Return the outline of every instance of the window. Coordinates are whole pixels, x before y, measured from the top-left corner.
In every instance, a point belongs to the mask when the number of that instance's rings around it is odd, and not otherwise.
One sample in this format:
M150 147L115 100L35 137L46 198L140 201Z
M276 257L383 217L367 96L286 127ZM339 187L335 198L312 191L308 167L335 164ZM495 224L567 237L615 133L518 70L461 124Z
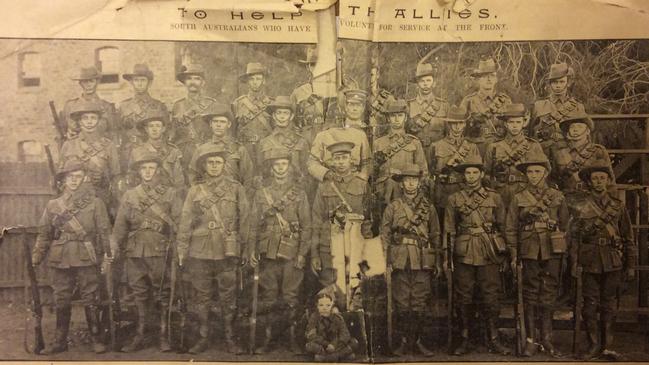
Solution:
M18 78L20 87L36 87L40 86L41 67L41 63L40 54L35 52L26 52L18 55L19 73Z
M116 47L103 47L95 50L95 61L97 69L103 74L100 80L100 84L113 83L119 83L119 77L120 64L119 59L119 49Z

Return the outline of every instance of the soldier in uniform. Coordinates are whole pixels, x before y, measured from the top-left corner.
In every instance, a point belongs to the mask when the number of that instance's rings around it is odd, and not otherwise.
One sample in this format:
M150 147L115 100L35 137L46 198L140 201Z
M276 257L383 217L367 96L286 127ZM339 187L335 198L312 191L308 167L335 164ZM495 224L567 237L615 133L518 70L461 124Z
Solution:
M160 164L158 174L166 179L168 184L176 189L176 193L183 197L186 187L186 181L184 172L182 168L182 154L179 149L165 138L168 124L168 113L161 114L157 111L153 110L145 114L142 119L138 120L135 127L139 130L138 134L143 136L142 141L133 150L129 159L129 164L137 153L141 155L145 151L157 155L160 160ZM138 174L136 170L131 173Z
M138 173L141 183L124 194L115 222L110 244L113 255L111 261L124 254L126 258L126 269L129 287L132 291L137 310L137 331L133 341L120 349L124 352L133 352L143 348L146 341L145 330L148 308L148 302L150 295L160 309L159 318L160 318L159 349L163 352L172 351L167 338L168 325L167 320L170 289L169 274L165 274L169 268L173 253L172 248L177 223L179 219L182 202L179 192L167 183L166 178L161 176L162 162L157 154L145 149L137 149L133 150L129 168Z
M202 143L205 136L209 135L209 131L201 121L201 117L206 111L216 100L203 94L203 89L205 85L205 73L202 65L196 64L191 64L183 66L181 71L176 76L177 80L184 84L187 90L187 97L176 101L172 108L172 135L171 140L180 150L182 154L182 162L183 170L187 171L190 164L193 153L197 146Z
M506 130L506 134L504 138L495 142L488 146L485 157L485 170L492 188L496 189L502 197L507 207L513 195L520 190L527 181L525 174L516 168L516 164L529 158L529 156L539 156L544 154L540 144L535 140L525 136L523 132L529 121L527 117L525 108L523 104L509 104L504 109L502 114L497 116L504 121L504 126Z
M399 344L394 353L401 356L406 355L412 346L425 356L432 356L433 352L426 348L422 341L423 331L430 305L428 301L432 294L431 285L431 274L436 276L442 269L437 260L437 253L441 247L440 240L439 217L420 186L424 173L420 166L415 164L406 164L392 178L401 185L403 195L390 203L384 211L381 226L381 236L386 252L388 263L392 268L392 294L395 305Z
M253 158L253 163L256 165L262 162L254 160L257 156L257 145L261 139L269 135L272 131L272 127L270 123L270 116L267 112L266 107L271 103L273 99L265 94L263 88L267 74L267 69L261 63L247 63L246 72L239 77L240 82L246 83L248 87L248 93L235 99L232 105L232 108L236 122L237 140L248 149L248 154Z
M374 143L374 164L376 189L378 197L384 203L379 208L381 212L385 206L396 197L400 195L397 184L391 178L393 171L398 170L406 165L413 164L418 165L423 173L424 178L428 176L428 166L426 160L426 155L419 139L411 134L407 134L405 130L405 126L408 114L407 104L404 99L389 101L385 109L390 128L389 134L379 138Z
M237 266L247 264L247 256L249 205L245 190L240 183L225 173L227 153L222 147L214 144L206 144L199 147L193 169L204 172L206 177L204 181L190 187L183 206L177 237L177 250L179 263L181 267L187 263L192 284L196 292L195 301L200 325L199 330L200 340L188 351L194 354L201 353L207 349L209 342L209 315L213 293L217 290L220 303L227 349L229 353L239 354L243 352L239 345L235 342L234 323L237 307Z
M312 208L313 236L312 267L319 275L322 284L327 287L337 286L337 291L341 291L345 294L336 295L336 305L342 310L348 306L344 302L351 293L345 293L345 286L335 280L347 268L343 267L334 267L332 247L332 231L343 232L352 219L362 221L362 234L367 237L371 236L371 228L369 198L367 181L352 169L352 154L355 145L351 142L338 142L328 146L328 152L332 157L332 179L319 183ZM350 253L345 252L346 256Z
M76 158L82 161L86 172L85 177L93 186L96 194L109 208L109 213L115 213L117 207L112 202L111 189L115 190L120 183L120 178L121 171L117 148L113 142L101 134L97 128L102 117L102 107L96 102L83 102L75 103L74 107L70 112L70 118L80 126L81 131L77 138L68 140L63 144L60 154L62 164L70 158Z
M527 177L528 183L519 191L512 196L506 215L505 234L510 253L512 270L515 270L517 259L522 259L522 268L523 298L527 339L522 356L533 356L537 350L537 343L540 343L545 351L552 356L561 356L552 343L552 322L555 306L558 299L558 289L561 279L563 255L567 254L567 244L565 235L568 226L569 212L564 196L559 190L548 186L547 179L550 169L550 163L545 155L541 151L531 154L517 164L516 168ZM536 317L540 317L541 327L540 342L536 336Z
M502 354L511 354L511 350L500 344L496 324L500 314L499 291L501 287L499 271L501 264L505 263L504 255L507 251L503 236L506 209L499 194L494 190L481 185L484 175L482 159L468 159L455 167L464 176L465 182L462 190L451 195L448 200L445 212L444 231L453 252L453 276L457 309L461 326L461 343L454 351L455 356L469 353L469 326L473 316L471 304L475 302L474 289L479 289L488 332L488 347L490 351Z
M351 153L353 170L360 173L360 177L365 180L368 180L370 174L371 154L371 148L368 137L363 129L366 125L362 120L366 98L366 93L361 90L350 90L345 95L345 110L346 118L344 124L339 127L332 127L317 134L311 146L311 150L307 166L309 173L316 179L321 182L332 178L334 173L329 167L332 161L332 156L328 149L330 145L340 142L352 142L354 147Z
M435 177L435 182L433 194L433 201L440 217L444 216L445 209L448 198L450 195L461 190L464 177L454 168L458 165L463 163L468 160L475 160L480 158L478 147L473 143L468 141L464 136L467 116L466 111L453 105L449 110L447 115L443 119L446 125L447 135L442 139L432 144L428 152L430 156L429 160L430 171L431 175ZM441 222L443 228L444 221Z
M99 134L108 138L116 143L118 142L117 135L119 126L117 124L117 115L114 104L107 101L99 97L96 91L102 76L95 66L81 68L78 76L72 78L72 80L77 81L83 90L81 96L67 100L61 113L61 120L64 125L63 127L67 134L66 139L73 139L79 132L79 126L76 122L70 115L76 109L78 104L86 104L91 102L97 104L100 108L102 117L97 128Z
M214 145L224 150L226 160L225 173L245 186L249 187L255 174L253 163L248 151L243 145L232 138L229 132L232 125L232 115L227 105L213 104L202 116L202 120L211 130L211 138L199 146L199 148L206 145ZM208 176L203 176L204 168L194 162L200 157L198 150L192 155L189 171L189 180L192 185L199 182ZM193 170L196 166L200 170Z
M154 113L165 117L165 121L168 120L168 111L166 105L161 101L151 97L148 91L150 87L154 77L153 73L146 64L135 64L132 73L126 73L121 76L130 83L134 92L134 96L124 100L118 106L119 125L121 136L120 150L121 154L122 169L126 170L128 166L128 159L133 148L138 144L144 142L146 135L141 132L137 127L137 123Z
M430 145L444 137L444 123L442 118L448 113L449 105L445 100L435 96L433 92L435 85L435 69L431 63L421 63L417 65L414 81L417 83L417 95L415 98L408 100L409 114L410 118L405 130L419 138L424 148L428 149Z
M296 341L296 322L298 318L298 294L303 280L306 258L311 250L311 213L305 189L295 179L291 179L291 159L289 151L285 149L268 149L264 155L266 168L271 170L271 175L255 192L250 219L250 238L256 243L250 246L249 260L252 266L260 265L259 284L261 288L259 312L263 314L261 322L264 330L264 338L262 346L256 349L255 353L268 353L272 333L271 329L275 323L289 323L290 348L293 353L302 353Z
M561 121L574 114L585 114L585 110L584 105L573 97L568 92L573 82L574 74L573 68L564 63L559 63L550 65L550 70L546 78L549 90L549 94L546 98L535 101L532 113L532 135L540 142L547 156L552 147L565 140L559 125Z
M611 350L616 312L616 297L623 280L634 280L638 252L628 212L623 201L616 198L607 190L610 184L614 184L614 176L611 172L609 164L599 161L580 170L579 177L587 184L587 191L579 195L571 209L572 219L570 234L571 240L572 274L576 276L578 266L583 267L583 315L590 345L583 359L592 360L601 356L614 360L619 360L620 355Z
M309 74L309 80L293 90L290 96L291 103L296 106L295 117L295 122L301 135L311 144L317 133L323 130L324 122L324 108L323 97L315 93L313 82L313 70L317 62L317 55L316 50L312 48L308 48L304 59L299 59L298 62L305 65Z
M593 143L591 137L594 127L593 121L585 114L574 114L569 117L561 121L560 126L563 134L566 140L551 150L550 157L553 169L552 174L553 182L557 183L561 191L565 194L569 201L575 193L578 193L584 189L583 184L577 173L582 169L595 163L602 163L608 165L610 170L610 175L614 177L610 159L605 147L601 145Z
M470 140L478 145L482 156L484 156L487 146L495 140L504 136L505 132L501 122L496 117L503 112L504 107L512 102L511 98L503 92L497 92L496 87L498 80L497 72L498 68L493 58L487 58L479 61L478 67L470 74L477 82L478 86L478 90L464 97L459 107L461 107L469 112L470 117L467 123L466 135Z
M86 317L91 334L94 353L103 353L106 349L102 341L98 307L99 303L99 269L103 255L109 244L110 226L105 204L95 196L90 185L84 182L86 176L84 163L71 157L64 164L57 175L57 180L62 181L64 189L61 196L48 202L40 221L37 239L32 254L33 265L38 266L49 252L48 259L49 273L53 287L56 312L56 333L54 343L45 349L41 354L48 355L67 351L68 332L71 316L71 301L74 288L78 287L82 303L85 307Z

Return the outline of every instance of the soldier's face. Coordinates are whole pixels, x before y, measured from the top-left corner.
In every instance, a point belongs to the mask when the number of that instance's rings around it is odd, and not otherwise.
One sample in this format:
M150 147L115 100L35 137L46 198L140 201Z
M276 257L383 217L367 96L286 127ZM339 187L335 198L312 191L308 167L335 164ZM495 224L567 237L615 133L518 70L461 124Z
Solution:
M277 177L283 177L287 175L289 169L290 163L288 159L277 159L272 162L272 166L271 166L273 174Z
M79 83L84 93L88 93L91 94L95 92L98 84L98 80L96 79L90 79L86 80L80 80Z
M566 90L568 86L568 78L569 77L565 76L560 78L551 80L550 82L550 86L553 93L559 95L563 94Z
M65 178L65 182L64 183L66 188L72 191L76 191L79 188L83 181L85 177L85 173L81 170L76 170L78 171L73 171L68 173Z
M213 135L220 137L225 135L229 129L231 125L231 122L225 117L218 116L211 119L210 125Z
M433 76L429 75L425 76L422 76L417 79L417 84L419 89L421 93L426 95L432 92L434 85L434 80Z
M475 167L469 167L464 170L464 176L466 184L470 186L475 186L479 184L484 174L479 168Z
M317 306L318 312L321 316L325 317L329 317L331 313L333 306L333 302L330 298L326 297L325 297L318 299Z
M508 118L505 123L505 125L508 131L512 136L516 136L520 134L527 124L527 121L525 117L514 117L512 118Z
M348 172L351 168L351 153L342 152L340 153L335 153L332 157L332 162L334 170L340 174L344 174Z
M580 123L576 122L578 123L573 123L569 126L568 131L568 133L569 137L574 138L578 138L587 134L589 130L587 124L583 123Z
M251 91L255 91L255 92L260 90L264 83L264 75L262 74L253 74L255 75L250 75L248 78L247 83Z
M191 92L199 92L202 87L204 83L204 80L202 76L198 75L187 75L184 80L184 84L190 93Z
M347 118L351 120L358 120L362 119L363 114L364 110L364 104L360 102L356 101L350 101L346 103L346 107L345 109Z
M164 124L162 121L152 120L147 123L145 130L149 139L154 140L159 140L162 136L163 132L164 134L165 128Z
M610 182L610 178L608 174L600 171L595 172L591 173L590 180L592 189L596 192L602 192L606 190Z
M389 119L391 128L394 129L400 129L404 126L407 116L405 112L400 112L396 113L393 113L389 114Z
M146 92L148 88L150 82L148 78L144 76L135 76L131 78L130 82L134 90L134 92L138 94Z
M94 131L96 128L99 121L99 115L95 113L83 113L79 119L79 123L81 127L84 131Z
M402 180L402 187L406 194L415 194L417 191L420 183L420 179L418 177L410 176L405 176Z
M276 109L273 113L273 119L276 126L281 127L287 127L292 119L293 118L293 114L291 110L289 109L283 109L279 108L281 109Z
M142 180L146 182L148 182L152 180L155 175L156 171L157 171L158 165L156 162L146 162L139 165L139 174Z
M452 135L455 136L460 136L463 132L466 126L465 122L449 122L448 124Z
M217 177L221 175L223 171L225 164L225 160L220 156L212 156L206 158L205 163L205 169L207 174L212 177Z
M540 165L532 165L527 167L526 171L526 175L528 180L531 185L536 186L543 182L545 177L547 176L547 171L545 167Z
M495 72L491 73L489 73L481 75L478 77L478 83L480 90L489 91L493 90L498 80L497 76Z

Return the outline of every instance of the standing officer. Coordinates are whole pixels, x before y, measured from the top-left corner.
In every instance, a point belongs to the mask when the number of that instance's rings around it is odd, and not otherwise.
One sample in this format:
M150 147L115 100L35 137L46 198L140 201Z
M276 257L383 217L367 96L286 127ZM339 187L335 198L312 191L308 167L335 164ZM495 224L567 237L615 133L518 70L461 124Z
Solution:
M439 219L434 208L426 197L425 191L420 188L421 180L425 175L420 166L415 164L406 164L392 178L401 185L403 194L388 205L383 214L381 229L381 236L387 255L388 263L392 268L392 295L395 303L397 329L400 334L399 347L393 352L400 356L406 355L413 347L426 356L432 356L433 352L423 345L422 338L426 314L430 310L428 301L432 294L431 287L431 274L437 276L442 269L436 255L441 246L440 241Z
M97 88L101 79L102 75L95 66L81 68L78 76L72 78L72 80L77 81L82 89L82 93L79 97L67 100L61 113L61 119L64 124L68 139L74 138L79 132L79 126L74 119L72 119L70 114L77 109L78 104L82 104L93 103L99 106L102 117L97 128L99 134L117 143L117 135L119 126L117 124L117 115L114 104L100 98L97 94Z
M201 117L206 111L216 100L203 94L203 90L205 86L205 73L202 65L198 64L190 64L186 66L182 66L181 72L176 75L177 80L184 84L187 90L187 97L178 100L173 104L172 111L172 141L180 150L182 154L182 164L184 171L188 171L190 160L196 147L202 142L205 135L208 135L209 131L201 121Z
M428 149L430 145L444 137L444 123L442 118L448 113L449 106L446 101L435 96L433 92L435 85L435 69L432 64L426 63L417 65L415 77L414 81L417 83L417 95L415 98L408 100L409 114L410 118L406 130L419 138L424 148Z
M467 125L466 135L470 140L478 145L482 156L484 156L487 146L498 138L503 137L505 133L502 124L496 117L502 113L504 107L512 102L511 98L504 93L496 91L496 86L498 82L498 68L493 58L487 58L479 61L478 68L474 69L471 75L478 82L478 90L464 97L464 98L459 106L468 111L470 115Z
M173 255L172 246L182 204L179 192L169 185L167 179L162 176L162 162L158 155L145 149L134 149L129 167L139 175L141 183L124 194L117 215L111 239L112 260L124 252L126 259L126 269L129 287L132 291L137 310L137 332L131 343L121 348L123 352L132 352L142 349L146 343L145 326L147 318L148 302L150 295L160 308L160 339L159 348L163 353L171 350L167 337L168 326L167 319L170 290L168 269Z
M233 325L237 307L236 293L237 287L237 266L247 263L246 253L248 240L249 203L243 186L237 181L225 173L227 153L222 147L214 144L204 144L197 149L197 157L192 168L205 174L205 180L190 187L183 206L177 237L177 246L179 265L187 264L191 281L196 292L195 300L200 325L199 329L200 339L188 352L195 354L200 353L207 349L209 342L209 313L215 289L212 281L216 281L224 328L227 349L228 353L241 354L243 351L235 341Z
M488 347L490 351L506 355L512 351L499 343L496 324L500 314L499 291L501 287L499 269L504 260L506 247L503 236L506 209L499 194L494 190L481 186L484 175L482 160L478 158L465 161L456 166L457 171L464 175L464 185L462 190L451 195L447 203L444 222L445 236L450 238L447 243L452 245L454 271L453 275L455 295L461 327L462 342L454 351L455 356L469 353L469 328L473 315L471 305L475 303L474 290L479 288L488 331Z
M291 155L286 149L270 149L265 152L265 168L270 170L271 178L265 180L262 186L255 191L250 222L250 236L254 243L250 248L250 262L252 266L260 265L260 280L261 294L259 311L263 314L262 327L264 331L264 340L262 346L256 349L255 353L267 353L272 339L272 326L281 323L289 323L290 343L290 350L295 353L302 353L296 341L296 322L298 318L298 294L303 280L306 257L311 249L311 214L307 196L304 188L297 180L292 178ZM280 299L284 305L280 306Z
M309 74L309 80L293 90L290 96L290 101L296 106L295 117L297 127L300 134L307 140L310 146L316 134L323 130L324 124L324 108L323 97L315 93L313 82L313 71L317 62L317 56L316 49L307 47L305 59L299 59L298 63L304 64Z
M559 143L565 140L560 128L560 122L574 114L585 114L585 109L583 104L568 94L574 78L574 70L565 63L559 63L550 65L550 71L546 77L549 94L546 98L535 101L532 113L532 134L541 144L547 156L550 150Z
M569 219L569 211L563 195L560 191L548 186L547 179L550 169L550 164L545 155L541 151L529 155L515 167L526 176L528 182L523 189L513 195L507 212L505 229L507 242L510 253L512 269L515 270L517 258L522 259L523 298L527 339L523 354L525 356L532 356L537 352L536 323L537 315L541 320L541 336L540 343L545 351L553 356L561 356L552 343L552 326L553 314L558 297L558 293L563 255L567 254L567 244L565 236Z
M91 186L84 182L86 176L84 164L75 158L68 158L55 177L64 184L62 196L49 201L39 223L39 231L32 255L33 266L38 266L49 252L48 259L56 309L56 333L54 343L41 353L47 355L67 351L68 332L71 316L71 301L74 288L78 287L91 335L93 349L95 353L102 353L106 351L105 345L100 341L101 333L98 307L99 303L99 269L103 255L109 244L110 224L105 204L95 196Z
M134 96L124 100L119 104L118 109L120 136L121 143L119 143L121 155L122 169L126 170L128 166L128 159L133 148L138 144L144 141L146 136L137 127L137 123L141 120L151 115L152 112L165 117L165 121L169 119L166 105L162 101L152 98L148 91L153 81L154 75L146 64L135 64L132 73L126 73L121 76L130 83L134 92Z
M584 356L584 360L592 360L602 355L617 361L620 355L611 350L616 312L616 297L623 280L633 280L638 256L637 246L633 236L630 218L624 202L616 198L607 190L614 181L614 176L611 172L610 165L599 161L580 170L579 177L586 183L587 191L579 195L572 207L573 222L570 234L572 242L571 250L573 277L577 272L577 264L583 268L583 296L584 302L583 315L590 345L588 351Z
M485 159L485 169L492 188L496 189L502 197L506 206L508 206L510 200L514 193L520 190L527 181L524 171L522 172L516 168L516 164L529 158L529 156L539 156L544 154L540 144L536 141L525 136L523 132L529 121L523 104L509 104L504 108L503 113L497 117L503 120L506 133L504 138L489 145L486 152Z
M270 117L265 108L271 103L273 99L265 94L263 87L267 76L267 69L260 63L248 63L244 74L239 77L240 82L245 82L248 86L248 93L235 99L232 105L232 108L237 125L237 140L248 149L248 154L253 158L253 163L256 165L262 162L254 160L257 156L257 145L261 139L272 133L272 127L270 123Z

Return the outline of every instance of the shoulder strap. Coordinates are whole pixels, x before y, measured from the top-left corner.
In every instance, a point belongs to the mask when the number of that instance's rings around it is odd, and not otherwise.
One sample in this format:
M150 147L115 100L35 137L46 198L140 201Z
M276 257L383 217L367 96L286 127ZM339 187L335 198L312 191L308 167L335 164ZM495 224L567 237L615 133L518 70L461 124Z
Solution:
M608 212L603 209L596 203L591 199L586 199L587 203L595 212L597 216L597 219L603 222L607 231L611 236L615 237L619 237L618 230L611 222L611 218L614 218Z
M277 219L281 230L284 231L288 228L289 228L289 224L279 211L275 211L275 215ZM261 189L264 196L271 209L273 208L274 204L272 197L265 187Z
M66 206L62 199L57 199L56 201L60 208L64 213L68 213L67 215L68 219L66 222L75 233L81 235L85 235L86 231L85 230L79 221L76 217L76 213L79 211L74 212Z
M221 229L224 234L228 231L227 230L219 212L218 208L214 202L210 207L210 211L212 214L214 219L221 228ZM205 190L205 186L201 183L199 186L201 190L205 197L209 197L211 195Z
M341 192L336 185L334 181L331 181L330 184L332 188L337 195L345 206L349 213L353 212L353 210L347 201L344 196Z
M156 192L154 196L154 194L148 194L140 185L135 189L140 196L144 197L150 201L150 204L142 211L150 210L161 219L171 227L175 229L175 223L167 213L163 209L158 203L161 198L163 194Z

